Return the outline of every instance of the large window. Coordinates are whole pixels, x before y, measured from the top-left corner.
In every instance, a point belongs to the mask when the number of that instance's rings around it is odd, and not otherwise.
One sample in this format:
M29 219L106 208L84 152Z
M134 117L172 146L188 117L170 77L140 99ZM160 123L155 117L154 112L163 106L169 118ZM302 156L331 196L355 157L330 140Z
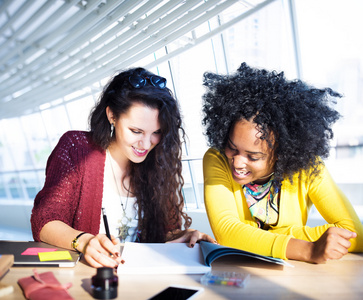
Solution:
M327 164L333 177L353 204L361 218L363 218L363 177L361 173L363 165L363 42L360 31L363 25L363 20L360 16L363 6L362 1L356 0L344 2L336 0L322 0L318 1L310 0L297 0L296 6L298 26L300 41L302 73L303 79L320 87L330 87L344 96L337 101L337 107L342 117L334 128L335 136L332 152Z
M185 149L185 160L184 164L185 174L185 184L184 188L187 206L191 208L195 207L199 208L204 206L203 201L203 187L202 158L207 148L206 140L201 123L201 115L202 95L204 91L203 82L203 73L207 71L216 72L224 74L234 72L243 61L252 66L286 70L294 79L298 75L295 68L292 35L289 29L289 16L283 1L275 1L270 5L246 18L229 29L207 41L170 60L171 68L175 84L176 94L180 102L183 114L186 132L188 137ZM238 10L239 4L231 7L215 18L195 29L195 36L205 31L211 31L228 22L239 14Z
M337 106L343 117L334 129L336 133L331 157L327 162L333 176L363 217L363 177L359 174L363 168L363 64L363 40L359 31L362 27L363 20L360 15L363 10L363 3L358 0L342 1L330 0L273 1L262 9L239 20L227 28L205 40L199 41L198 37L210 32L214 32L238 16L245 7L245 1L239 1L215 17L194 28L189 36L167 43L153 54L143 58L132 66L151 66L149 70L167 77L169 88L173 90L180 104L187 137L183 150L183 168L185 180L184 193L187 208L203 208L203 187L202 158L207 146L201 123L201 97L204 91L202 83L204 72L209 71L223 73L233 73L243 61L252 66L284 71L288 78L294 79L300 76L306 81L319 87L330 87L344 95ZM0 119L0 205L17 204L31 207L35 195L43 185L46 160L60 137L64 132L71 129L88 130L88 115L107 79L100 77L99 82L84 90L59 99L51 105L43 105L41 112L9 119ZM153 66L153 62L176 50L181 52ZM186 47L185 52L179 50L193 40L198 41L193 47ZM290 3L295 3L295 11L291 8Z

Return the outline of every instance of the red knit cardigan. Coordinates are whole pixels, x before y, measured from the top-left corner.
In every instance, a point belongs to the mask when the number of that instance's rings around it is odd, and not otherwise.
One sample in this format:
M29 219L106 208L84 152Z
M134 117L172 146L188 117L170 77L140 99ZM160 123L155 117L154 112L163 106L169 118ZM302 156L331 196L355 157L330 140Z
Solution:
M99 233L103 190L104 170L106 155L105 151L94 143L89 132L77 131L69 131L63 135L49 157L47 162L45 183L43 188L37 195L35 199L31 217L31 222L33 237L35 241L40 241L39 235L42 228L46 223L55 220L59 220L78 230L88 232L95 235Z

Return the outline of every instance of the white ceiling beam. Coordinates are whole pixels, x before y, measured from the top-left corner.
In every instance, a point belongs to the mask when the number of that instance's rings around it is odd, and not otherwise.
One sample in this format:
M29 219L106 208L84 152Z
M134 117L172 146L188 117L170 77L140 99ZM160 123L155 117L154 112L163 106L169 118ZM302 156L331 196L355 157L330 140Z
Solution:
M141 15L137 13L151 3L155 5L155 1L137 1L125 0L120 6L120 1L107 1L102 7L94 9L83 15L76 25L85 24L72 32L59 30L57 34L66 34L61 40L52 33L40 39L40 46L47 50L40 56L21 68L17 68L19 60L25 62L30 58L29 54L31 49L25 52L23 57L15 57L13 68L9 69L10 77L6 79L7 83L13 83L4 86L0 78L0 119L32 112L40 111L40 106L44 103L50 103L74 92L79 91L100 80L111 76L117 71L130 66L174 41L184 36L228 7L238 1L236 0L219 1L215 0L203 1L199 0L167 1L156 10L149 14L145 10ZM148 68L186 50L195 45L213 36L247 16L243 14L214 30L195 39L193 44L189 44L163 56L155 62L148 64ZM132 3L136 9L123 20L124 24L117 25L106 32L88 45L86 43L100 32L104 31L116 21L121 19L125 13L119 7ZM99 19L95 15L105 7L109 7L110 3L115 6ZM2 100L17 92L24 93L5 103ZM276 0L268 0L259 5L265 5ZM257 6L246 12L251 14ZM142 18L142 14L147 14L147 18ZM131 26L135 29L124 30ZM20 47L20 56L24 52ZM118 37L112 41L113 35ZM35 47L31 43L28 47ZM186 11L186 5L190 6Z
M115 61L124 61L144 50L155 44L160 40L162 41L162 45L154 46L155 51L161 48L165 45L165 39L168 35L171 36L173 32L179 28L185 28L185 24L188 24L193 19L202 14L207 14L209 9L221 1L215 0L209 0L183 16L180 17L180 13L177 9L156 23L148 27L146 31L142 31L131 39L120 45L115 49L106 55L97 60L97 66L103 66L106 64L111 65L115 65ZM94 61L77 73L66 79L67 86L72 86L75 81L82 82L82 78L88 77L95 67ZM238 0L230 0L225 2L224 1L224 6L229 6ZM187 29L174 37L177 38L190 31ZM142 57L144 57L153 52L148 51L148 53ZM126 67L132 64L126 64L121 67ZM64 80L60 81L60 85L63 85Z
M83 56L86 52L76 54L78 61L76 64L71 66L72 69L78 69L82 72L84 72L84 68L88 65L98 63L105 55L103 54L115 49L114 51L109 54L107 60L120 53L120 48L128 49L133 45L145 39L145 32L142 30L161 17L164 13L168 11L176 5L176 1L171 1L161 9L158 10L146 18L137 23L134 28L130 29L118 36L112 41L95 51L89 56L87 58L83 58ZM178 15L185 12L197 3L201 1L195 0L193 1L189 1L187 5L180 7L175 11L174 15ZM63 80L69 73L68 68L50 79L52 80L57 81ZM147 30L148 34L152 34L149 32L156 32L160 26L159 22L154 24L155 29L148 28ZM116 27L110 32L109 36L116 36L120 30ZM127 26L133 23L128 20ZM136 20L136 16L132 16L132 19ZM91 44L89 48L96 47ZM129 41L128 44L121 41ZM145 12L150 11L146 8ZM170 24L167 21L165 25ZM122 24L124 28L126 24ZM135 37L141 37L138 39ZM89 52L89 49L85 50ZM139 34L135 33L139 32Z
M117 33L129 27L135 21L143 15L150 11L151 7L154 6L163 1L164 0L158 0L151 2L149 1L145 6L141 7L135 12L131 15L129 14L125 16L124 13L125 9L119 10L119 12L113 14L112 22L107 22L106 27L112 23L117 22L120 18L124 17L122 21L117 24L113 29L109 30L100 36L95 40L91 42L86 46L81 49L80 48L81 45L98 35L99 30L99 26L92 31L91 34L88 34L88 38L82 39L82 43L77 43L72 45L72 48L68 49L67 48L67 52L63 52L56 56L51 60L47 62L48 67L41 69L39 75L46 73L50 70L54 70L58 75L61 68L63 73L67 69L69 69L71 63L78 63L88 54L94 55L95 51L99 47L104 44L113 37L117 35ZM67 57L67 60L62 60L62 63L57 64L63 57ZM77 50L79 50L74 54L68 54ZM110 43L106 45L107 47Z
M98 66L90 65L71 77L61 81L53 87L49 86L53 100L58 95L67 91L70 93L91 82L93 82L99 79L97 69L115 69L115 62L117 66L126 65L130 65L131 60L127 58L131 55L136 56L131 61L136 61L145 56L152 53L163 46L167 42L169 42L188 32L200 24L211 18L225 9L237 1L227 1L218 5L209 11L207 10L219 2L218 1L209 1L199 6L194 10L189 12L184 16L175 21L174 23L159 31L157 36L152 37L131 49L127 48L131 53L126 53L115 61L112 56L109 57L105 56L97 63L103 67L96 67ZM49 91L45 85L39 85L23 95L11 101L19 102L24 98L44 99L44 97L49 97ZM137 55L133 55L145 48L148 49ZM177 35L170 34L174 31L179 28ZM203 14L200 18L190 22L200 14ZM157 40L161 40L162 41L156 44ZM170 20L176 20L173 16ZM123 61L128 62L123 64Z
M10 87L0 92L0 97L4 97L4 95L9 95L13 93L17 90L21 90L39 78L41 79L39 72L41 70L45 67L51 66L49 60L52 56L61 59L67 54L62 55L62 53L69 53L82 46L91 36L86 35L87 40L83 37L85 32L90 31L88 29L103 20L105 20L105 16L115 8L115 3L120 3L116 1L109 1L110 5L105 5L91 16L86 19L83 24L78 24L78 26L84 30L82 31L77 31L77 35L73 34L69 34L55 45L48 47L47 52L40 56L36 59L19 70L12 76L3 81L2 85ZM136 1L128 1L126 6L121 4L121 9L127 11L132 8L137 4ZM66 52L60 48L62 48L73 41L77 42ZM107 28L111 23L117 21L107 17L107 23L102 27ZM93 37L97 32L102 31L97 25L97 29L91 30L93 33ZM52 72L57 71L52 68ZM63 51L60 53L57 51Z
M159 22L152 25L147 31L147 36L145 33L141 33L118 48L104 56L97 61L97 65L93 62L89 63L84 67L79 69L76 73L66 79L60 78L44 84L39 84L21 96L11 101L21 101L22 98L28 98L44 99L44 97L49 97L47 90L47 88L52 89L57 89L61 92L71 89L73 91L75 81L79 87L83 86L77 83L85 81L85 77L89 79L89 75L96 69L108 62L108 65L120 52L120 48L126 49L121 52L129 51L127 55L131 55L131 52L140 51L149 45L155 43L155 37L151 37L152 34L159 31L158 35L158 39L162 39L166 34L182 26L198 15L204 13L209 8L214 6L219 0L211 0L199 6L194 10L186 14L178 20L176 19L179 15L178 11L174 11ZM160 30L160 24L167 27ZM175 20L173 26L167 24ZM57 94L54 90L51 94L53 96ZM132 45L136 45L141 44L137 48ZM146 38L148 39L140 44L143 40Z
M154 61L144 66L146 69L150 69L186 51L204 42L221 33L229 28L245 19L251 15L262 9L276 0L267 0L251 8L251 9L246 12L240 15L221 25L215 29L204 35L200 37L195 39L190 43L186 44L186 45L171 52L158 59L154 60Z
M24 13L26 13L30 7L34 4L32 1L25 1L25 2L11 17L0 29L0 35L2 34L21 18L23 17ZM6 2L5 0L0 8L0 13L2 13L7 10L10 5L12 2L11 0L7 0Z
M128 30L127 32L129 36L123 35L117 37L112 41L104 45L104 43L117 35L121 31L129 27L135 21L150 10L152 6L155 6L156 2L161 2L162 0L159 1L147 2L147 4L131 15L128 15L127 18L110 30L101 36L96 40L73 55L68 55L67 60L64 60L61 64L54 66L50 66L44 69L42 68L37 75L41 76L52 69L53 76L51 76L49 80L61 80L70 73L69 69L80 69L85 67L87 61L95 61L106 53L113 48L117 47L120 43L121 40L131 37L135 32ZM149 17L144 19L150 22ZM85 58L85 56L90 53L90 55ZM47 62L47 64L51 64L53 62ZM176 1L172 2L176 4Z
M0 6L0 13L5 13L5 12L8 8L8 7L12 2L12 0L6 0L2 1L2 2Z
M27 52L23 59L19 62L15 60L13 64L16 63L24 63L24 60L30 57L36 53L43 45L36 41L40 35L44 33L44 28L47 28L70 9L73 8L71 7L79 1L77 0L72 0L72 2L66 2L55 12L50 16L41 24L28 36L29 38L22 41L22 45L23 49L30 47L31 50ZM15 53L9 50L8 55L6 55L0 59L0 65L4 64L13 58ZM43 9L45 5L48 8L56 2L53 0L49 3L46 2L40 10L43 12L45 11ZM15 37L22 33L27 27L22 26L19 31L14 33ZM1 46L7 47L8 43L12 41L11 39ZM34 23L37 20L30 18L30 22ZM10 66L5 66L5 70L6 72ZM34 46L30 44L35 43ZM25 1L28 2L33 2L31 1Z
M172 26L168 26L166 32L162 34L158 35L159 41L151 44L148 49L146 46L140 45L140 48L144 50L140 52L136 51L132 51L137 55L131 56L126 53L126 55L115 59L120 62L115 66L119 68L125 66L132 65L133 63L154 52L166 45L172 42L191 31L199 26L203 23L209 20L224 10L238 1L239 0L230 0L223 3L219 4L211 10L202 9L205 13L200 17L190 22L183 26L179 26L182 24L173 24L176 31L170 30L168 29ZM166 33L170 35L166 35Z
M35 97L39 99L39 97L46 97L46 95L43 95L45 88L58 85L58 82L62 81L61 86L67 86L69 82L75 81L74 74L72 78L68 78L64 81L64 76L53 76L51 81L43 82L33 82L34 86L33 86L32 90L20 97ZM79 69L78 74L83 77L82 74L87 73L94 68L94 61L96 61L100 64L103 64L105 60L107 61L114 56L119 54L120 50L116 50L102 59L98 59L92 60L90 58L87 65L87 61L82 61L83 66ZM153 25L153 29L148 30L148 35L141 33L138 42L135 37L134 39L128 42L128 44L121 46L127 49L137 43L141 41L150 35L159 30L159 24L157 23ZM183 8L185 13L190 7L190 6L194 6L201 1L193 0L195 1L188 1L188 5L184 8ZM175 18L183 11L179 10L175 10L173 13L167 20L171 21L176 19ZM217 0L213 0L208 2L208 6L212 6L213 2L218 2ZM167 26L169 22L159 23ZM123 40L121 38L117 40L121 41L118 44ZM157 19L158 15L155 15L155 19ZM104 51L104 47L100 51ZM203 8L199 11L204 11ZM168 7L170 10L170 3ZM133 31L131 35L134 35ZM64 91L61 87L60 89Z

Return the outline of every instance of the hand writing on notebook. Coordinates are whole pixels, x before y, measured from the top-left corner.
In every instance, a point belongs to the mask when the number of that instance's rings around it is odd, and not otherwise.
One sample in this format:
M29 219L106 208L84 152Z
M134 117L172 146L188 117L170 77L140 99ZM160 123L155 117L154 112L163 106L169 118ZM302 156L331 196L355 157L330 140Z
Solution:
M217 243L215 239L214 239L210 236L197 230L192 229L188 229L186 230L174 230L173 232L169 232L167 236L167 242L176 243L188 243L189 248L190 247L194 247L195 243L200 241L202 240L213 243Z
M114 268L118 266L119 264L124 262L120 255L120 244L118 239L111 236L111 240L104 234L99 234L95 236L88 234L84 238L84 244L83 253L86 260L91 266L96 268L104 266Z

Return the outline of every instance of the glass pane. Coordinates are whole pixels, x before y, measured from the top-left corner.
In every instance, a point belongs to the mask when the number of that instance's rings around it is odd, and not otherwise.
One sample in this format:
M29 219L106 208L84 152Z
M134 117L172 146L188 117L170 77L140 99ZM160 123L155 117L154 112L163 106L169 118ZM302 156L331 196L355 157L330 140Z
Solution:
M21 184L21 180L18 175L18 174L14 172L15 173L8 173L4 174L5 188L6 186L7 192L7 196L8 194L11 198L12 199L17 200L24 199L24 196Z
M296 73L292 40L289 19L282 1L274 1L274 2L237 23L223 33L224 45L227 54L228 66L229 71L233 72L244 62L251 66L284 71L289 77L296 78ZM225 11L221 14L221 20L222 24L226 23L240 14L243 7L242 3L237 3Z
M184 179L183 194L186 208L195 208L196 206L196 198L194 193L192 180L189 165L187 161L183 161L183 177Z
M20 176L23 187L26 193L26 198L33 201L36 195L39 191L40 190L43 183L39 177L38 176L37 172L33 171L35 172L24 172L20 173Z
M183 189L186 206L188 208L199 208L204 207L203 191L203 187L202 160L200 159L192 159L188 160L183 160L183 169L184 185Z
M39 113L21 117L22 125L27 142L29 150L29 154L31 155L32 162L35 168L44 168L48 157L50 153L51 149L41 116Z
M356 0L349 1L349 5L341 5L341 1L332 1L324 0L316 2L312 0L296 1L297 9L304 78L315 85L323 87L330 87L345 96L338 103L338 109L344 117L335 128L335 134L338 146L350 146L355 147L363 145L363 109L362 94L363 62L363 41L360 37L363 24L361 13L363 9L363 2ZM336 153L351 158L360 156L361 151L357 148L349 150L343 148ZM313 5L315 10L310 10Z
M1 173L0 176L0 200L2 199L6 199L8 198L7 189L6 183L3 175Z
M59 138L67 131L71 129L68 118L67 113L64 106L60 106L53 108L42 111L41 113L44 121L45 127L51 143L52 150L58 142Z
M67 109L71 124L72 129L77 130L87 130L89 129L88 122L88 118L91 110L94 106L95 103L92 96L89 96L82 99L73 101L69 103L67 103Z
M171 60L172 70L175 85L176 95L180 103L184 125L188 140L187 146L190 149L183 155L194 156L201 158L207 148L205 137L204 138L201 122L201 97L204 91L203 85L202 84L203 74L206 70L210 70L215 71L213 62L214 60L212 48L210 42L208 41L197 46ZM198 62L197 64L189 57L198 57Z
M8 124L7 120L1 120L0 123L0 170L3 171L14 170L14 167L15 168L13 159L9 150L9 145L7 142L6 133L6 129L9 130Z
M19 118L14 118L10 119L2 120L3 126L4 124L3 139L6 147L2 153L3 157L4 170L15 170L13 169L21 170L33 168L33 165L26 140L24 134Z
M300 41L303 79L318 87L329 87L342 94L343 98L337 100L336 107L342 116L334 128L335 138L331 155L326 163L334 179L348 198L354 205L359 216L363 219L363 202L362 198L363 184L363 178L361 174L363 167L363 103L362 99L363 61L363 41L361 37L361 29L363 25L361 14L363 10L363 1L353 0L343 3L336 0L296 0L296 8Z

